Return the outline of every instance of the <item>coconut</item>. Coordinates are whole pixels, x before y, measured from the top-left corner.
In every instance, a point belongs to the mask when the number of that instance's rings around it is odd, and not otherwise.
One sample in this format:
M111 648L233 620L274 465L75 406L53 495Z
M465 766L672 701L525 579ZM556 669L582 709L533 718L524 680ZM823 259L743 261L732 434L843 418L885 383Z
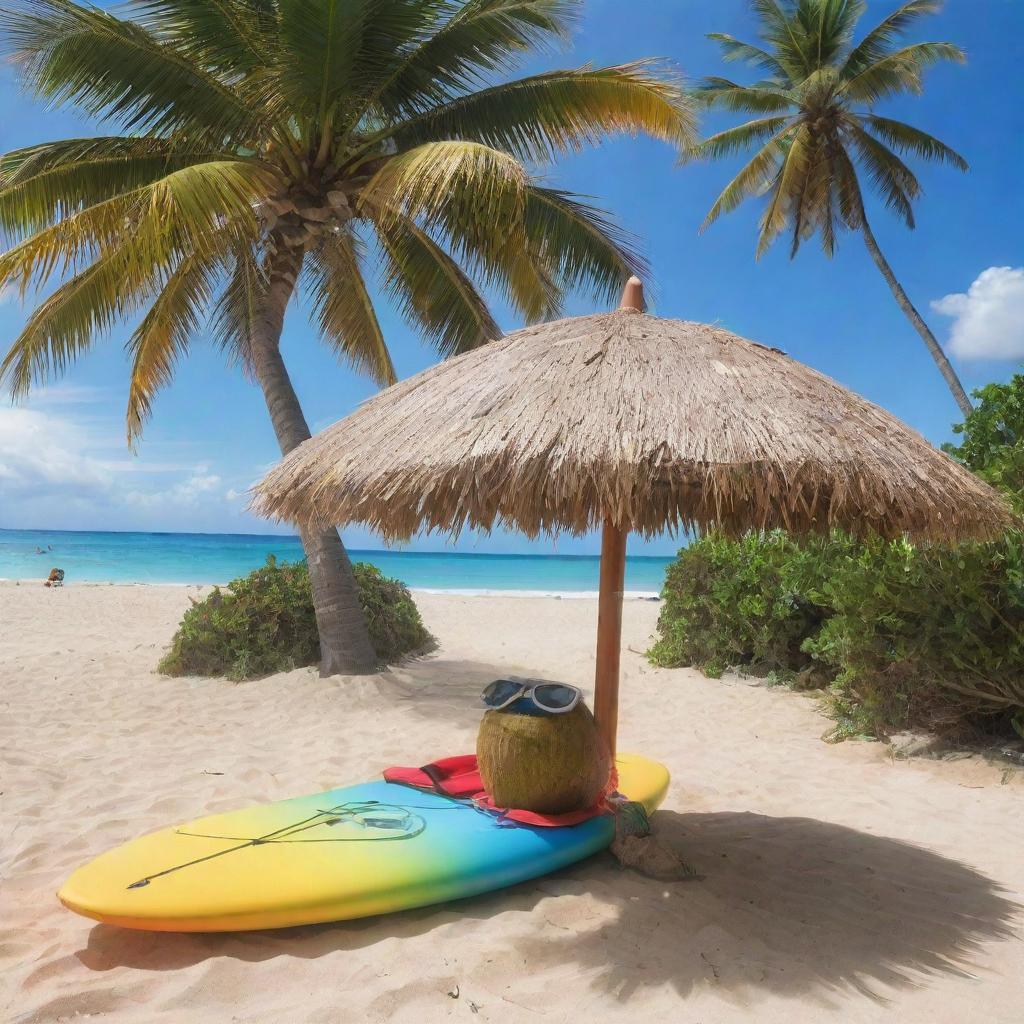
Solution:
M589 709L580 702L572 711L562 714L522 713L512 708L485 712L478 734L477 753L480 773L485 790L497 806L549 814L559 814L593 807L605 791L610 774L611 758Z

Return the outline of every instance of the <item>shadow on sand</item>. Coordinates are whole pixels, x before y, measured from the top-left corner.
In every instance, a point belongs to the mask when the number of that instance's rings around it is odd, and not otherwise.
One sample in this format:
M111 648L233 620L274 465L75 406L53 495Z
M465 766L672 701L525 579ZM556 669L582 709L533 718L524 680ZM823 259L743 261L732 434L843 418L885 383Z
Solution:
M522 677L543 677L543 673L524 665L510 661L501 665L478 661L445 658L427 655L385 672L384 677L397 683L404 692L402 700L411 712L420 717L452 722L474 728L474 735L482 713L480 697L485 686L493 680L510 675Z
M670 984L682 997L700 985L757 998L758 991L787 996L806 994L828 1001L829 992L855 990L880 1001L890 989L925 984L929 974L969 975L982 943L1014 937L1011 922L1020 909L993 881L968 866L904 842L806 818L775 818L744 812L685 814L662 810L655 819L660 837L676 846L702 874L702 879L674 884L659 883L623 870L606 854L550 876L470 900L367 920L259 933L184 935L132 932L99 924L91 930L87 946L76 955L87 968L101 972L120 966L155 971L174 970L212 958L227 957L252 962L278 957L314 958L333 952L366 948L389 938L422 936L462 918L483 921L507 910L530 914L534 920L492 935L495 945L514 949L519 971L530 973L565 964L584 972L592 985L623 1001L644 987ZM586 912L573 916L573 903L588 895Z

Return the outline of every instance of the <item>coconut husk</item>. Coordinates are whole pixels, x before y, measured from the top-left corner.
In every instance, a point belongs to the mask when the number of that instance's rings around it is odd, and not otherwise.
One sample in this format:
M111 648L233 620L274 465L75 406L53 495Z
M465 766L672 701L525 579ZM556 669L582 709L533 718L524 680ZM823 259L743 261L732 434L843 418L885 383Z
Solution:
M624 800L615 802L616 836L609 850L622 865L649 877L664 881L678 881L698 877L696 870L682 859L674 848L656 838L652 833L645 809L642 804Z
M629 836L613 842L610 851L622 865L649 877L664 881L680 881L698 877L696 870L682 860L678 853L670 846L659 840L653 834L645 837Z
M478 732L477 751L480 774L486 791L497 806L551 814L567 813L595 806L606 790L611 768L611 758L589 709L581 703L569 713L556 715L523 714L510 709L486 712Z

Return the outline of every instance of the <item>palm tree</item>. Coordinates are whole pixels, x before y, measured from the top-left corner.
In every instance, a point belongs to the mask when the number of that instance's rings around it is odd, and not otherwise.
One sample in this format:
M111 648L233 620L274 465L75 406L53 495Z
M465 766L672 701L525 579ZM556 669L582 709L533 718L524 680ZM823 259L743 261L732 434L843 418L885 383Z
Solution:
M132 368L127 411L128 443L136 442L158 389L167 384L192 340L205 332L259 382L283 454L311 436L278 346L286 309L301 284L321 338L341 358L385 386L396 378L368 289L367 271L379 268L384 291L445 357L497 338L500 330L472 278L494 290L530 321L555 315L568 288L613 296L625 274L643 269L630 241L596 208L533 177L526 169L620 132L643 132L683 149L694 141L693 105L676 82L648 62L553 71L513 81L505 77L531 50L566 40L579 0L133 0L125 18L67 0L28 0L0 13L0 30L30 92L54 105L71 104L121 133L40 144L0 157L0 229L9 248L0 257L0 286L42 287L54 276L63 282L34 310L0 367L0 377L16 396L67 365L123 319L138 321L126 345ZM346 555L336 531L304 530L301 535L310 571L326 673L368 671L375 662Z
M922 338L965 416L973 408L960 380L928 326L909 299L879 247L866 215L860 174L911 230L915 225L912 201L922 193L919 181L901 157L908 154L967 170L966 160L940 140L908 124L873 113L877 102L904 93L921 93L924 70L940 61L964 61L962 50L948 42L897 43L917 20L940 9L942 0L909 0L878 24L858 44L853 42L854 27L866 8L865 0L751 0L765 46L750 45L720 32L709 36L721 45L726 60L742 60L770 76L749 86L720 77L705 79L697 93L710 105L757 115L754 119L709 137L694 148L697 156L724 157L755 144L760 148L715 201L703 227L751 196L768 196L758 241L758 257L784 231L791 235L791 257L803 240L818 232L826 254L833 255L839 226L859 231L873 259L903 311Z

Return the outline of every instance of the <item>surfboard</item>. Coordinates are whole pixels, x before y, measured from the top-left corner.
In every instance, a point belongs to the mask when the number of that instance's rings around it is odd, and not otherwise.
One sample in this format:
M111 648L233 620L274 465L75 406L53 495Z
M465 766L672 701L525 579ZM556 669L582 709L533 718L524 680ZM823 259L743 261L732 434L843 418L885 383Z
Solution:
M614 837L614 818L606 814L570 827L546 828L509 824L467 802L382 781L372 782L203 818L138 838L106 853L73 872L57 896L74 912L109 924L144 930L192 932L264 929L359 918L468 897L538 877L588 857L609 846ZM619 791L653 811L663 801L669 782L667 768L637 755L618 755Z

